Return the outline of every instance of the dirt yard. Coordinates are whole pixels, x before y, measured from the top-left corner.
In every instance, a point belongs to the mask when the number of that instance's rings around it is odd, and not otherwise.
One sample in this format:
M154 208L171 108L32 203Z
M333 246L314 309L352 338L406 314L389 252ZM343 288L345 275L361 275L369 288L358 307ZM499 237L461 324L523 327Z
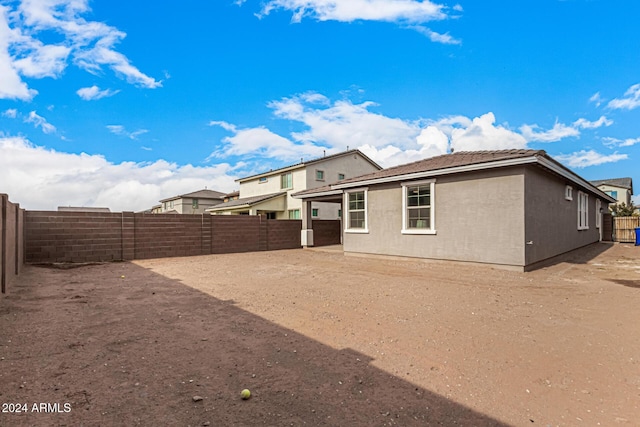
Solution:
M387 260L351 257L335 252L296 250L165 259L97 265L68 269L29 266L6 298L0 299L0 425L203 426L403 426L442 425L588 426L639 425L640 413L640 246L598 244L573 255L565 262L527 274L482 267L434 262ZM250 400L241 400L240 391L247 387L252 393Z

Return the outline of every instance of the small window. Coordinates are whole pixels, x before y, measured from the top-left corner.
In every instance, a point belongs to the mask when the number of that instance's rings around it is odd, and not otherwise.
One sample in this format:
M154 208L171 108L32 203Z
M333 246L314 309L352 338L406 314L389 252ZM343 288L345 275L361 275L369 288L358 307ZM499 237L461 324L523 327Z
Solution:
M339 173L338 176L338 180L344 180L345 178L345 174L341 173Z
M342 216L342 210L340 209L338 209L338 217L341 218Z
M316 209L312 209L312 217L318 217L318 211L320 210Z
M260 179L259 177L259 182L260 184L265 183L266 183L268 182L268 178L266 177L261 177Z
M292 182L292 173L290 172L281 175L281 189L289 189L293 187Z
M167 210L167 202L163 202L163 210Z
M617 200L618 194L618 192L616 191L606 191L605 193L609 195L613 198Z
M322 170L316 170L316 180L320 181L324 181L324 171Z
M589 228L588 223L588 195L582 192L578 192L578 230L585 230Z
M567 185L565 188L565 199L569 201L573 200L573 195L572 197L573 189L571 186Z
M199 205L199 203L198 199L192 199L192 209L198 209Z
M300 210L298 209L294 209L296 210L289 210L288 213L289 219L300 219Z

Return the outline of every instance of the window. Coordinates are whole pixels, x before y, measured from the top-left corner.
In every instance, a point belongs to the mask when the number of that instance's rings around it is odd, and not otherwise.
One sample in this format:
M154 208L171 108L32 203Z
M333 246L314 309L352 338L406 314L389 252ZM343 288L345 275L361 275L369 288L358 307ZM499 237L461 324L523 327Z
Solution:
M588 195L582 192L578 192L578 230L585 230L589 228L588 223Z
M322 170L316 170L316 180L320 181L324 181L324 171Z
M402 234L435 234L434 190L435 184L435 180L425 181L402 184L403 196L403 223Z
M174 203L175 202L171 201L169 203L169 208L172 208L170 209L174 208Z
M265 183L266 183L268 182L268 178L266 177L261 177L260 179L259 177L259 182L260 184Z
M296 210L289 210L288 213L289 219L299 219L301 218L299 209L294 209Z
M316 209L312 209L312 217L318 217L318 211L320 210Z
M601 202L598 198L596 201L596 228L600 228L601 226L601 221L602 213Z
M292 182L292 173L290 172L281 175L281 189L289 189L293 187Z
M338 180L344 180L345 178L345 174L341 173L339 173L338 176Z
M167 202L163 202L163 210L167 210Z
M565 188L565 199L569 201L573 200L572 194L573 190L574 189L570 186L568 184Z
M367 224L367 190L357 190L355 191L347 192L346 195L347 215L345 232L368 233Z
M192 209L198 209L199 203L198 199L192 199Z
M609 195L617 200L618 192L616 191L606 191L605 193Z
M342 216L342 210L340 209L338 209L338 217L341 218Z

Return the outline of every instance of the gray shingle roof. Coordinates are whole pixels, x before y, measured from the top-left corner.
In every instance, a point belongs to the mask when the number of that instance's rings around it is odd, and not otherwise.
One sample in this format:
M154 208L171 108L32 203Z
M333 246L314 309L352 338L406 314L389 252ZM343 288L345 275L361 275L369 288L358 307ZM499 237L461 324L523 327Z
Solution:
M633 189L632 182L632 178L626 177L622 178L617 178L600 180L596 180L590 181L594 186L607 185L624 188L631 190Z
M225 210L231 208L243 206L248 206L268 200L277 197L281 196L286 195L286 192L277 192L279 193L274 193L243 198L238 199L220 204L206 210L208 211Z
M218 192L213 190L204 189L200 190L194 192L183 194L160 200L160 202L163 202L187 197L191 198L210 199L224 199L225 193Z
M331 190L331 186L353 183L370 180L397 176L401 176L409 174L477 164L505 160L529 157L537 155L546 156L545 150L540 150L514 149L510 150L479 151L467 152L459 152L442 155L388 168L368 174L343 180L326 186L302 191L295 193L294 195L300 195L316 193Z

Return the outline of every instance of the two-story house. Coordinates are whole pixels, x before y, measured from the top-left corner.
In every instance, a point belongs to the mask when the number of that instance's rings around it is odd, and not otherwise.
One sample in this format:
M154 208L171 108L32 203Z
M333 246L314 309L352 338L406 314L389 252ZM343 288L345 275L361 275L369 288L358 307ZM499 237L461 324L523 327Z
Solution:
M616 200L616 204L620 204L624 203L628 206L632 206L632 199L633 191L632 178L626 177L624 178L619 178L600 180L590 181L592 185L593 185Z
M152 208L152 213L165 213L188 214L203 214L209 208L223 203L225 193L212 190L205 189L160 200L161 205L157 205Z
M358 150L349 150L344 152L326 156L243 178L236 180L239 184L239 198L207 209L211 214L226 214L263 215L271 219L301 219L302 200L290 197L292 193L323 186L368 173L372 173L381 169L379 165ZM338 204L332 203L314 202L311 208L313 219L339 219L342 213Z

